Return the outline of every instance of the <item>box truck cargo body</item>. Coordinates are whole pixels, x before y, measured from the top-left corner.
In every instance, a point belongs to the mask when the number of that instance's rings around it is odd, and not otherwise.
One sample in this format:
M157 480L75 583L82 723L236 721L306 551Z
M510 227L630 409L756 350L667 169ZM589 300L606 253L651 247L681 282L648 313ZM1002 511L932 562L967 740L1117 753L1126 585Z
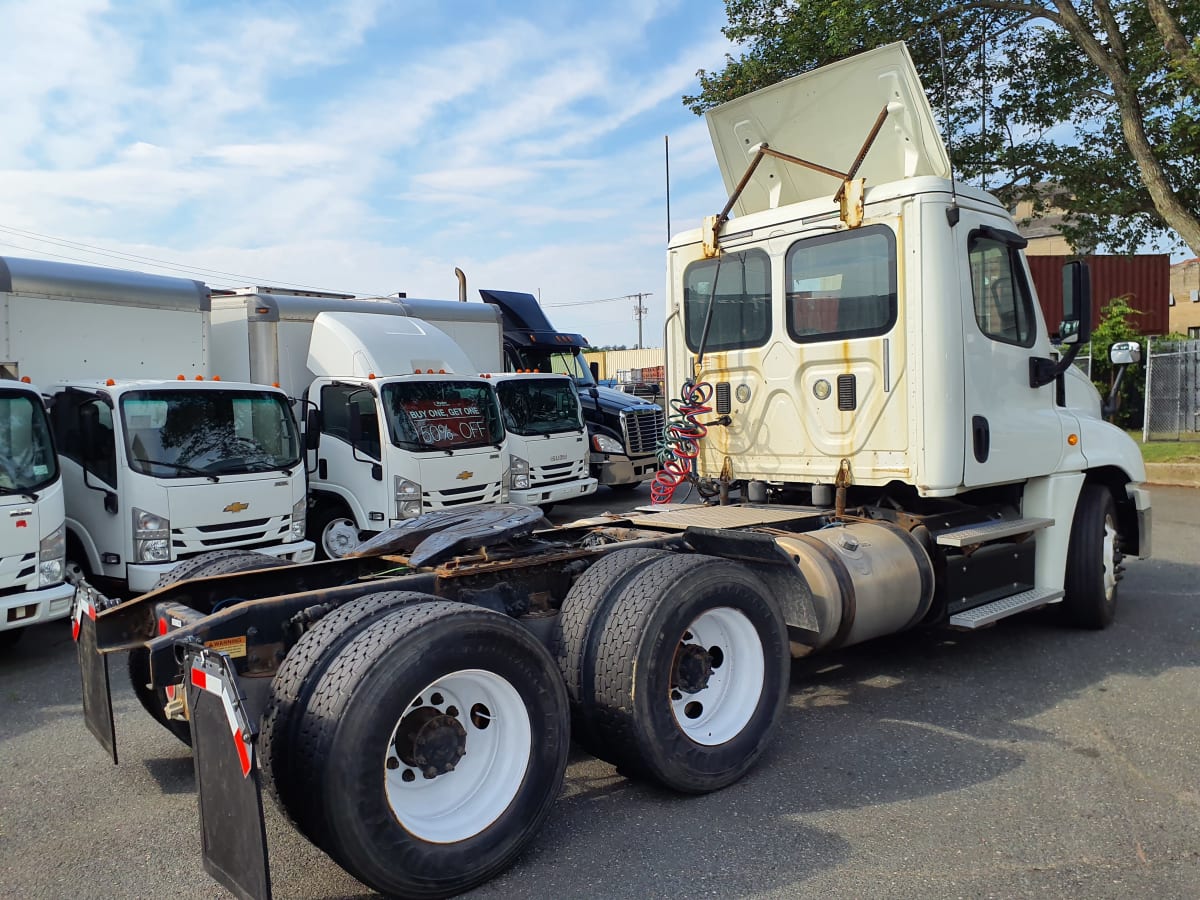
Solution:
M0 303L4 311L0 353L10 368L47 386L51 396L51 417L62 473L67 526L68 573L92 575L134 592L149 590L179 560L214 549L249 548L295 561L311 560L314 546L305 539L305 479L299 433L284 393L276 388L221 380L210 353L210 306L208 289L197 281L117 270L7 257L0 261Z

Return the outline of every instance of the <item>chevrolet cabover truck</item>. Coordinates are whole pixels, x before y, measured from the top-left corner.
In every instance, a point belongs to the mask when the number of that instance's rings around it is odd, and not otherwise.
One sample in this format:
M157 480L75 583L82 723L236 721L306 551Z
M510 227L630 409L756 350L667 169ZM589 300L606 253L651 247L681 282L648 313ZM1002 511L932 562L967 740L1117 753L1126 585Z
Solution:
M289 566L241 552L189 562L156 591L117 605L85 585L76 592L85 721L115 758L115 732L106 681L108 655L128 649L148 655L148 685L183 695L168 722L185 725L195 755L205 869L241 897L268 897L271 888L260 798L264 787L300 831L354 876L385 895L442 897L477 886L506 868L535 836L561 786L570 738L627 774L692 795L722 789L748 773L772 737L787 698L790 660L913 629L974 629L1033 608L1080 628L1101 629L1113 622L1124 559L1150 552L1151 510L1140 451L1126 435L1102 420L1100 397L1070 363L1091 322L1085 269L1071 265L1068 313L1055 346L1040 315L1012 217L988 194L957 185L906 48L893 44L715 108L707 118L731 197L720 215L670 241L667 271L667 375L692 419L672 432L681 474L713 485L719 504L669 506L550 527L527 507L445 511L407 521L333 562Z

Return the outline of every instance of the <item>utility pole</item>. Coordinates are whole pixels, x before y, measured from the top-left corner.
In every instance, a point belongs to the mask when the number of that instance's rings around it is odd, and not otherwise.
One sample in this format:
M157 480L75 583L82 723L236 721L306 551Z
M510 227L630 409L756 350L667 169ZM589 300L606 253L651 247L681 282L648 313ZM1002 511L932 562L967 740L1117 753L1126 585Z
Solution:
M638 324L638 338L637 349L643 349L643 321L648 311L646 307L642 305L642 298L652 295L648 292L629 295L631 299L636 299L636 303L633 314Z

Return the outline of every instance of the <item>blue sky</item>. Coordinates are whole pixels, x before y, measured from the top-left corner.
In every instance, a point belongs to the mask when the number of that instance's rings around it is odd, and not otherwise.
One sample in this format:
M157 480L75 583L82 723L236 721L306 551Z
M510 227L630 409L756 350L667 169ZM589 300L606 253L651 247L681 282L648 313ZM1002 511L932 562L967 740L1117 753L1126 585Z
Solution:
M596 344L635 344L634 301L588 302L648 291L645 344L661 345L666 226L663 137L670 136L672 230L690 228L722 207L725 197L703 121L684 108L679 97L695 90L697 68L718 68L730 46L719 30L726 20L721 0L636 0L600 3L484 2L401 3L349 0L336 4L70 0L0 0L6 55L0 78L5 138L0 143L0 255L54 258L196 277L218 287L257 283L303 285L355 293L407 292L410 297L456 298L455 265L465 269L472 294L481 287L538 292L558 328L580 331ZM182 272L184 265L231 275ZM139 259L107 257L88 246Z

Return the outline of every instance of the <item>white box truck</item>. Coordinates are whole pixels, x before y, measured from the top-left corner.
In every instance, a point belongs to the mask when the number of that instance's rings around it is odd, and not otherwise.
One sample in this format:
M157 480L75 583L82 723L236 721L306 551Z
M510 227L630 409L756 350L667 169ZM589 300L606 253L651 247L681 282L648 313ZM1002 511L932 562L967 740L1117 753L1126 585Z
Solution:
M42 393L27 381L18 380L19 368L15 361L0 362L0 548L0 647L15 643L30 625L68 616L73 586L65 581L65 518L62 482ZM0 282L4 279L4 268L0 262Z
M586 450L578 396L568 378L500 375L502 338L498 314L490 307L435 301L362 300L345 295L256 287L216 293L213 299L213 346L224 370L244 379L280 385L292 396L320 406L323 413L305 427L321 445L310 451L310 492L313 503L309 533L324 557L342 556L362 537L385 528L389 522L437 509L506 500L543 507L595 491L595 482L586 473ZM384 403L380 381L389 381L388 392L415 390L402 385L430 378L430 369L446 382L442 370L455 376L456 390L475 392L482 403L493 388L481 391L477 376L484 373L501 397L501 409L506 427L505 457L497 463L485 449L498 442L489 424L484 435L425 446L408 447L397 434L346 455L342 446L349 438L345 423L328 407L343 389L321 384L321 397L310 388L317 374L375 388L375 401L355 393L354 404ZM388 426L389 417L363 408L367 430ZM405 494L393 493L403 481Z
M285 394L277 388L223 381L211 365L209 289L192 280L47 261L7 258L0 260L0 356L44 386L51 396L51 420L62 472L69 577L86 576L138 594L154 587L160 575L188 557L218 549L250 548L292 561L310 561L314 547L305 537L305 476L300 435Z
M417 318L385 314L390 304L356 300L336 295L318 296L256 290L213 296L213 350L223 369L240 378L278 385L304 405L311 506L309 532L323 558L338 558L349 552L366 536L431 510L508 501L508 448L494 389L452 339Z

